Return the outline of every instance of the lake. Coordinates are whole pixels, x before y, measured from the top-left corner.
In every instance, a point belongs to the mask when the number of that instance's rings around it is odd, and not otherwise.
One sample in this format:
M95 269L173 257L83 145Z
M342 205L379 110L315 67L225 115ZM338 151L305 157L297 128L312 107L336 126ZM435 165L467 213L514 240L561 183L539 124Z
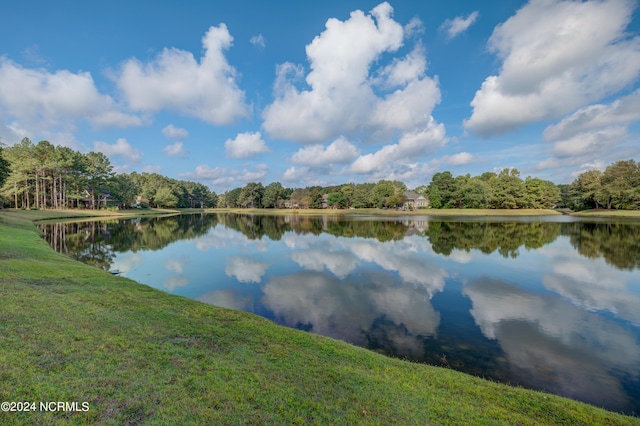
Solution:
M394 357L451 368L490 379L554 393L629 414L640 415L640 223L581 219L564 216L538 218L438 219L414 216L405 217L268 215L196 214L157 218L148 217L102 221L49 223L40 225L46 239L55 249L76 259L170 293L229 308L255 313L286 326L336 338Z

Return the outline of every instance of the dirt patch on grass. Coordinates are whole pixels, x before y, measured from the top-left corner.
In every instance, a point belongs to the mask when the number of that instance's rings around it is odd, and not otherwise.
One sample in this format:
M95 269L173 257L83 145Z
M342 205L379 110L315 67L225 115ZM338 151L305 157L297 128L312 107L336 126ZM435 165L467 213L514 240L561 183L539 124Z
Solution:
M4 260L13 259L23 258L24 256L14 252L0 251L0 260Z

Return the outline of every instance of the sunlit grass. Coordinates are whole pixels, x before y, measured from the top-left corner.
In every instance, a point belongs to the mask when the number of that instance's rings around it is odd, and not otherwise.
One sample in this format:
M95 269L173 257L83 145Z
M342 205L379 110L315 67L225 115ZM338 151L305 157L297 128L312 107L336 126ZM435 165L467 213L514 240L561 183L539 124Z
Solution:
M9 221L16 221L25 224L24 219L31 221L38 221L50 219L84 218L91 217L96 217L100 218L130 216L134 217L148 215L161 215L187 213L191 213L193 209L183 209L179 210L173 209L142 209L120 210L116 211L108 210L81 210L77 209L57 210L23 210L8 209L4 210L0 210L0 218Z
M587 210L574 213L572 215L576 216L591 217L619 217L640 218L640 210L613 210L597 209L592 210Z
M31 222L34 218L52 218L55 212L17 212L0 212L0 393L1 401L88 401L89 412L24 413L0 412L0 424L414 424L534 425L545 424L639 425L640 419L627 417L563 398L499 384L449 370L392 359L339 341L279 326L253 314L219 308L169 294L76 262L50 249Z
M367 209L210 209L210 211L249 214L297 215L367 215L390 216L404 216L408 215L417 216L426 216L437 217L444 216L448 217L453 216L534 216L555 215L561 215L557 211L546 209L421 209L412 211L408 211L392 209L385 209L369 208Z

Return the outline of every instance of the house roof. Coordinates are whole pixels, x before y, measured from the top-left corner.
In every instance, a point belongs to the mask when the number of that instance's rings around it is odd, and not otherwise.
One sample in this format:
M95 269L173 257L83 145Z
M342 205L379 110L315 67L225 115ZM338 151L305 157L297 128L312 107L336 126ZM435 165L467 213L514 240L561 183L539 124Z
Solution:
M406 190L405 195L408 200L415 200L419 198L425 198L424 196L413 191L407 191Z

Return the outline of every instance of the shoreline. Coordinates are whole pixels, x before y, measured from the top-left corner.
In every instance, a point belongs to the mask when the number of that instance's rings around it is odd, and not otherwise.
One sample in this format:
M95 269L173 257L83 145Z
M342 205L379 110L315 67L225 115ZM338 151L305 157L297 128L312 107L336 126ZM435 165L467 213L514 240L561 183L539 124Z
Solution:
M253 209L233 208L189 209L137 209L112 211L106 210L22 210L8 209L0 210L0 214L5 214L9 216L23 217L35 222L55 220L64 221L77 219L90 220L102 220L110 218L116 219L129 217L150 216L169 216L179 214L214 214L227 213L257 215L344 216L372 216L389 217L418 216L438 219L445 218L530 218L550 216L556 217L565 216L588 219L607 219L640 220L640 211L630 210L592 210L577 212L563 213L559 211L546 209L424 209L413 211L374 209L345 209L341 210L325 209Z

